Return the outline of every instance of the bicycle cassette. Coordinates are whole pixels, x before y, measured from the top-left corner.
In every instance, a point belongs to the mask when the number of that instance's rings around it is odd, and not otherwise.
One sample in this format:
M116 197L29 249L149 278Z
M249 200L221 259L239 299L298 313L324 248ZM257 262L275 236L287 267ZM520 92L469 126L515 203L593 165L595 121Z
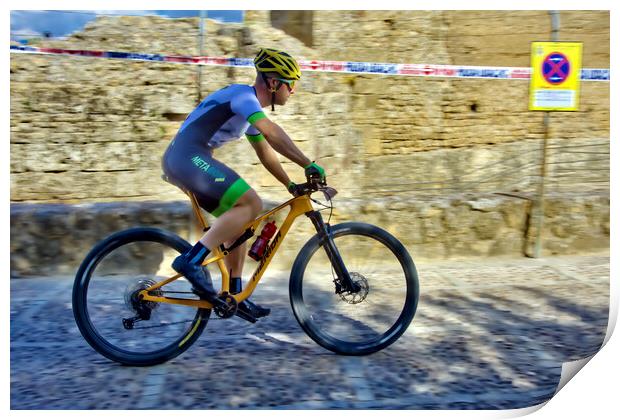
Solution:
M125 288L124 298L126 306L129 310L134 311L140 314L146 314L153 310L159 306L159 302L149 301L144 301L139 298L139 293L144 290L156 284L156 282L149 278L143 277L135 280ZM157 296L162 296L162 291L158 289L149 293Z

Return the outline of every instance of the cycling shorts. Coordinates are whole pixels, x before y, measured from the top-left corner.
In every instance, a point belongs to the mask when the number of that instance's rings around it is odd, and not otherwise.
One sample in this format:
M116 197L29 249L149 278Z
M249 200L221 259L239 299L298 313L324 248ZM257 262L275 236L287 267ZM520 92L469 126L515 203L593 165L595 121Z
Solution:
M251 189L248 183L233 170L221 162L213 158L213 150L207 147L202 147L175 139L171 142L162 159L162 168L171 183L185 191L193 193L201 207L214 216L218 217L233 207L242 195Z

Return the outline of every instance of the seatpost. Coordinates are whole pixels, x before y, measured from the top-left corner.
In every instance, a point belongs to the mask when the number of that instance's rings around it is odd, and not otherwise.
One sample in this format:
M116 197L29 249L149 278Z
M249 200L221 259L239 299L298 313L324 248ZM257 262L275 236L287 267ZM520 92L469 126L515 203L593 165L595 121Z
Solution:
M208 223L202 214L200 207L196 198L194 194L188 192L187 194L190 198L193 210L204 233L205 232L209 229L209 227Z

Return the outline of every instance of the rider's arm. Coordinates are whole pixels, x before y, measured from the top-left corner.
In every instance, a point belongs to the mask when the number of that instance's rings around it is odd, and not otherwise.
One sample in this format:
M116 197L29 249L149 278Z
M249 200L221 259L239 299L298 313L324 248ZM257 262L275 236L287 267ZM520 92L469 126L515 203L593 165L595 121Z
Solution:
M269 144L274 150L302 167L306 167L312 163L310 159L306 157L302 151L297 147L281 127L267 118L262 118L252 124L262 133Z
M288 186L290 179L284 170L279 160L278 156L267 141L250 141L260 161L270 173L284 185Z

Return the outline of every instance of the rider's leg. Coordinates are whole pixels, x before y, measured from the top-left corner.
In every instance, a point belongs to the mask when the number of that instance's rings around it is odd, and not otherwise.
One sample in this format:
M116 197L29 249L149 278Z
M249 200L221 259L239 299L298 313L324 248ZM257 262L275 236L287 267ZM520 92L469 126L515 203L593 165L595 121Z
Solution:
M197 293L208 299L217 295L207 271L200 266L211 250L228 240L234 239L240 235L245 224L254 219L262 209L262 202L254 190L248 189L236 202L232 208L222 214L213 224L204 236L187 252L174 259L172 266L176 271L183 274L192 284Z
M242 279L243 269L247 247L245 242L243 244L236 248L226 257L225 262L230 274L230 294L237 294L241 292L243 287ZM246 298L244 301L239 303L239 309L250 314L255 318L258 318L266 316L270 314L270 309L257 304ZM233 241L225 244L226 247L232 245Z
M246 254L247 252L247 243L243 243L238 247L231 251L225 258L225 262L230 274L230 290L231 294L236 294L241 292L243 286L242 281L243 268ZM247 299L239 304L239 308L251 314L256 318L263 317L269 315L270 309L261 306ZM238 236L238 234L223 244L227 247L231 246ZM258 215L254 215L251 220L253 220Z
M257 216L262 209L262 202L254 190L233 170L213 157L212 150L193 146L190 140L183 142L180 138L176 138L162 160L162 167L167 176L173 183L194 196L200 206L217 218L215 222L202 238L190 249L176 258L172 264L173 269L184 276L192 285L195 292L208 300L215 297L216 293L213 288L210 276L202 264L212 249L227 241L239 236L244 225Z
M225 258L225 263L230 273L231 278L238 278L242 277L245 258L246 253L247 249L247 243L245 242L230 252ZM234 243L234 240L230 240L225 243L226 248L230 246Z
M262 201L256 192L252 188L242 195L232 208L218 217L200 241L206 248L210 250L225 242L237 239L241 234L245 225L256 218L262 210Z

